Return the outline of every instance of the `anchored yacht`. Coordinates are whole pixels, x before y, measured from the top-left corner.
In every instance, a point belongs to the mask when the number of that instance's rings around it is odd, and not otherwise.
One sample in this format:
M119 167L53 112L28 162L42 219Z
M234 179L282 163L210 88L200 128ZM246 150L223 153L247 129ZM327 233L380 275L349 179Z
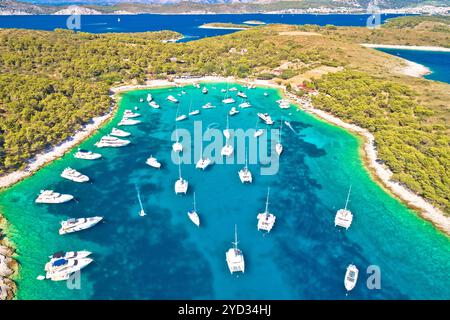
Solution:
M355 286L357 282L358 276L358 272L359 272L356 266L352 264L350 264L347 268L344 281L344 284L347 291L351 291Z
M273 227L277 217L268 211L269 198L270 188L268 188L266 203L265 211L263 213L259 213L257 216L258 221L257 228L258 230L262 230L268 232L270 232Z
M221 93L226 93L228 91L225 89L221 89Z
M233 87L228 90L231 92L239 90L235 87Z
M131 142L129 140L119 139L119 138L107 135L108 136L104 136L94 145L100 148L105 147L122 147L127 145Z
M155 109L161 108L160 107L160 105L155 102L156 101L151 101L149 104L149 106Z
M87 160L94 160L98 159L102 157L102 155L98 153L94 153L91 151L86 150L82 149L78 149L78 150L74 155L75 158Z
M232 98L227 98L225 99L224 99L221 101L225 104L230 104L235 103L235 100Z
M290 104L289 100L283 99L282 100L278 100L277 103L278 103L280 108L282 109L286 109L290 108Z
M63 194L56 192L52 190L41 190L41 191L35 202L38 203L56 204L68 202L74 198L72 195L68 194Z
M238 248L237 227L235 224L235 240L233 243L233 248L230 248L226 253L226 258L227 264L231 274L235 272L240 272L244 273L245 271L245 266L244 257L242 251Z
M158 168L157 169L161 168L161 163L159 162L158 161L155 157L152 156L150 157L146 160L146 164L154 168Z
M178 131L177 127L175 132L176 134L176 141L172 146L173 151L177 153L183 151L183 147L181 143L179 141L178 133L177 129Z
M76 219L74 218L61 222L61 227L59 230L59 234L62 235L69 233L71 233L88 229L94 226L98 223L103 219L103 217L97 216L96 217L80 218Z
M141 121L139 120L131 119L124 117L118 124L118 126L128 126L135 125L141 123Z
M82 174L76 170L69 167L65 169L64 169L60 176L62 177L69 180L80 183L87 182L89 181L89 177L85 175Z
M350 186L345 205L345 208L343 209L338 210L335 217L335 226L339 226L348 229L351 225L353 217L352 213L347 208L351 191L351 186Z
M216 107L214 106L209 102L201 107L204 109L211 109Z
M283 145L281 143L282 126L282 124L281 122L279 136L279 140L276 144L275 146L275 150L278 156L280 156L283 151Z
M203 87L202 92L203 94L207 94L208 93L208 89L205 87Z
M181 173L181 160L179 160L179 178L175 183L174 189L176 194L182 193L186 194L188 189L188 181L182 178Z
M237 93L237 97L238 96L242 98L247 98L247 95L243 92L240 91Z
M247 155L246 153L245 161L245 165L238 173L240 179L242 183L252 183L252 175L249 169L248 170L247 159Z
M199 216L196 210L196 206L195 191L194 193L193 210L189 211L187 213L190 220L199 228L200 222Z
M228 143L228 138L226 144L221 150L221 155L224 156L228 157L232 155L234 151L234 147Z
M177 119L174 120L178 121L181 121L187 119L187 116L183 114L184 115L181 115L175 118Z
M227 118L226 127L223 131L224 136L228 141L231 137L231 132L229 128L229 118L227 114Z
M153 99L152 95L149 93L147 96L147 102L151 102Z
M178 103L179 102L174 96L170 95L167 97L167 101L168 100L174 103Z
M110 134L110 135L120 137L127 137L131 135L131 133L115 128L113 128Z
M233 106L229 112L229 115L232 116L239 113L239 111L234 107Z
M123 118L135 118L140 116L140 114L139 113L135 113L132 111L128 109L124 111Z
M84 268L94 261L90 258L72 259L67 260L62 258L48 263L51 263L46 274L46 278L54 281L58 281L65 280L69 279L70 275Z
M251 107L251 104L247 102L242 102L244 103L239 104L239 107L243 109Z
M262 119L267 125L272 125L274 123L269 114L267 113L257 113L258 117Z
M207 157L203 157L203 151L201 150L200 154L200 158L196 164L196 168L204 170L205 169L211 164L211 160Z
M65 252L61 251L57 252L50 256L48 257L52 260L49 261L52 261L63 258L64 259L71 259L76 258L78 259L85 258L92 254L92 252L84 250L80 250L82 251L73 251Z

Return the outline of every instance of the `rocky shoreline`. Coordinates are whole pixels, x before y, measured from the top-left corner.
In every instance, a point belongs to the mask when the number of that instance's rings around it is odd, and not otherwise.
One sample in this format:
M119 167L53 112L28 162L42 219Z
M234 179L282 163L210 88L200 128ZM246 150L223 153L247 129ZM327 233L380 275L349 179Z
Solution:
M17 288L15 283L11 278L17 274L17 262L14 258L14 249L8 244L4 234L3 233L3 228L0 228L0 300L11 300L14 298L15 294ZM4 220L0 215L0 226L4 227Z

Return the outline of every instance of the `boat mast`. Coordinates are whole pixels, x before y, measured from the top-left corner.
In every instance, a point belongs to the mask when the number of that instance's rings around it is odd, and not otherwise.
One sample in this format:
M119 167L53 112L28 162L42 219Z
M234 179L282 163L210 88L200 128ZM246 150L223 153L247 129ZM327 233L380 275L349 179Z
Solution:
M279 142L281 145L281 139L282 129L282 125L283 123L281 119L280 121L280 127L279 138Z
M268 211L269 197L270 190L270 187L268 187L267 197L266 200L266 205L265 212L267 215Z
M179 170L179 179L182 180L181 173L181 159L179 156L179 164L178 162Z
M235 242L234 240L233 244L236 250L237 248L238 250L237 243L238 245L237 232L237 226L235 223Z
M345 206L345 210L347 210L347 206L349 201L349 198L351 191L352 186L350 186L347 197Z

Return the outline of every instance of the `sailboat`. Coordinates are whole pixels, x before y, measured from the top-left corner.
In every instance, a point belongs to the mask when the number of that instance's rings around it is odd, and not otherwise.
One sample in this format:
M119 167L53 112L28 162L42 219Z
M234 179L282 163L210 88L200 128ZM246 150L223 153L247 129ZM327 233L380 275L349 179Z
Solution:
M182 178L181 173L181 159L179 159L179 165L178 163L179 169L179 178L175 183L174 189L175 189L175 194L182 193L186 194L188 189L188 181Z
M200 224L200 220L196 210L196 204L195 191L194 193L194 199L193 206L193 210L189 211L187 213L190 220L191 220L198 228Z
M223 133L226 139L229 140L231 136L231 133L229 129L229 118L227 114L226 130L225 128L223 131Z
M228 138L224 147L222 147L221 151L221 155L224 156L228 157L232 155L234 151L234 147L230 144L229 145Z
M176 132L175 130L176 136L176 141L172 146L173 151L177 153L182 151L183 149L183 147L181 143L179 142L178 131L177 126L176 128Z
M187 119L187 116L184 114L180 115L179 117L178 113L179 115L179 106L177 106L177 116L175 120L177 121L181 121Z
M259 119L257 119L256 124L256 131L254 133L254 137L256 138L260 136L264 133L264 130L259 128L258 129L258 125Z
M335 217L335 226L339 226L348 229L351 225L353 217L352 213L347 208L352 187L350 186L347 197L345 205L345 208L343 209L338 210Z
M235 225L235 239L233 243L233 247L229 249L226 253L226 258L227 264L231 274L235 272L240 272L244 273L245 271L245 264L244 257L242 252L238 247L237 229L237 225Z
M258 222L257 226L258 230L262 230L265 231L270 232L273 227L277 217L268 211L269 198L270 188L268 188L267 195L265 211L263 213L259 213L257 216Z
M201 145L200 158L196 164L196 168L199 169L203 169L203 170L210 165L211 161L209 158L207 158L203 157L203 152L202 147Z
M242 183L252 183L252 175L249 169L248 170L247 159L247 152L245 155L245 165L238 173L240 179Z
M282 124L281 122L280 128L279 139L278 143L275 146L275 150L278 156L280 156L283 151L283 145L281 143Z
M140 210L139 214L141 217L146 216L146 214L143 208L143 205L141 199L139 190L137 186L136 187L137 195L141 210Z
M198 109L191 111L192 103L192 98L190 103L189 110L189 114L188 112L189 116L191 116L198 115L200 112L200 110Z

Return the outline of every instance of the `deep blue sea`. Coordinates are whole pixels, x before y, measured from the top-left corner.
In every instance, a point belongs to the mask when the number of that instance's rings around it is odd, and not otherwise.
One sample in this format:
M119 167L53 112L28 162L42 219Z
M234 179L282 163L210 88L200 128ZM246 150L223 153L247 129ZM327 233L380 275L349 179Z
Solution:
M438 81L450 83L450 52L442 52L422 51L416 50L394 49L380 49L379 50L423 65L429 68L433 72L430 74L425 76L425 78Z
M167 15L144 14L140 15L89 15L81 17L81 31L93 33L120 32L142 32L147 31L170 30L176 31L181 33L187 38L184 40L194 40L200 38L228 34L236 31L234 30L204 29L197 28L205 23L216 22L221 22L242 23L249 20L256 20L269 23L298 24L296 25L311 24L323 25L330 24L338 26L365 26L369 15L353 15L336 14L324 15L302 14L238 14L234 15L230 14L204 15ZM48 15L36 15L34 16L0 16L0 28L22 28L44 30L53 30L56 28L67 28L66 23L68 16ZM381 20L383 23L386 19L400 16L398 15L381 15Z

